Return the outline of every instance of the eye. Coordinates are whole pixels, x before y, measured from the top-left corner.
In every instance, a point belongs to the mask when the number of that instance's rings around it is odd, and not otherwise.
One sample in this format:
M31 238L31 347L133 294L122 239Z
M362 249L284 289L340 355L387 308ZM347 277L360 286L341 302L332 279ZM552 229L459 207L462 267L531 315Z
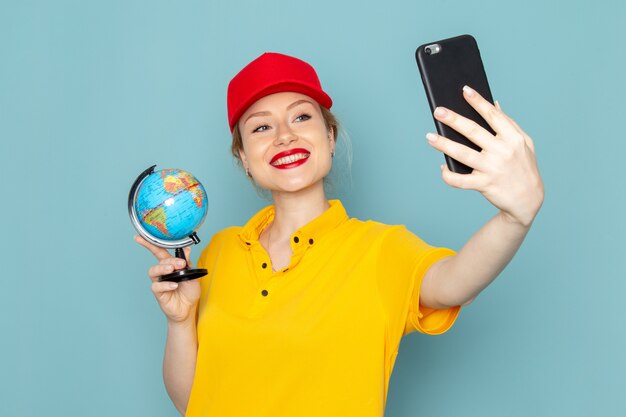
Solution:
M262 124L253 129L252 132L253 133L263 132L269 129L269 126L265 124Z
M297 118L293 121L300 122L305 121L311 119L311 116L305 113L303 113L296 117Z

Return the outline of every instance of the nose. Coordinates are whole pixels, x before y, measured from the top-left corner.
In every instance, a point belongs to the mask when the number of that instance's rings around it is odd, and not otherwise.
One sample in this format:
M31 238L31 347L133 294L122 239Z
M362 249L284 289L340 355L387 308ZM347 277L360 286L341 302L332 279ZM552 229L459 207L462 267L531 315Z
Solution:
M297 138L297 135L293 132L287 124L281 123L278 127L277 131L277 135L275 141L274 141L276 146L287 145L298 139Z

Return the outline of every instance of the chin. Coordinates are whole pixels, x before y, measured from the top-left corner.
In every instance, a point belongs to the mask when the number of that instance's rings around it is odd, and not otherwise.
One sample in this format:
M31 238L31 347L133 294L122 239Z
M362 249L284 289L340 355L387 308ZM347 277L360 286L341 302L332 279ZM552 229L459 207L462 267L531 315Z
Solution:
M289 181L281 181L272 185L273 186L269 187L270 191L285 192L293 193L314 187L319 185L323 185L323 178L319 179L294 178Z

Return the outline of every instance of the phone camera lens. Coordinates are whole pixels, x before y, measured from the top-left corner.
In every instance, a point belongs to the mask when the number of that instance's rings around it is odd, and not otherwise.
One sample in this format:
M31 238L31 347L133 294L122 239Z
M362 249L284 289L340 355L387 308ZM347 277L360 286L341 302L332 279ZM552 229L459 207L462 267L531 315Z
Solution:
M426 47L425 49L425 53L428 55L430 55L432 52L430 47Z

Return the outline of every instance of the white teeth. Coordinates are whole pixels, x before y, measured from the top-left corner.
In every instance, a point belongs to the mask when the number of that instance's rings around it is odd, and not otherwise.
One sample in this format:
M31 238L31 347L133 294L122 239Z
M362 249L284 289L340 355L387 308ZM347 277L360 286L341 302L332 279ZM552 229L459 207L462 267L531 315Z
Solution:
M305 153L298 153L296 154L290 155L279 159L273 162L272 165L275 166L287 164L289 164L308 157L311 154Z

